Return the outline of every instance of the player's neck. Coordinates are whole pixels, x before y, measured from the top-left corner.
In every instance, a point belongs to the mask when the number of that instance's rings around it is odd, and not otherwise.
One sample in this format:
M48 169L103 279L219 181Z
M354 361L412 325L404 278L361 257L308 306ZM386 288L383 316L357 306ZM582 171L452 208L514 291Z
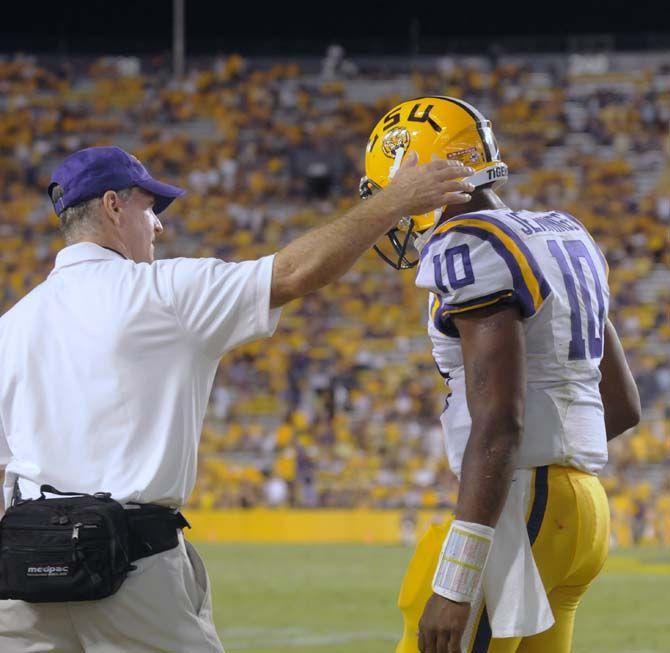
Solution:
M496 193L491 188L486 188L477 190L473 192L471 201L463 205L458 205L451 207L447 207L443 214L443 220L466 213L488 210L492 210L508 208Z

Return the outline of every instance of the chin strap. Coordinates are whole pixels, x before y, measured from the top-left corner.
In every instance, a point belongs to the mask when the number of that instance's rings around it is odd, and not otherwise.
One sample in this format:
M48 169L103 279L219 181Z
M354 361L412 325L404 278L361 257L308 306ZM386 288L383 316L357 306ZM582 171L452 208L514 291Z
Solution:
M434 232L441 217L445 207L441 207L433 211L434 215L434 221L433 226L428 229L421 234L415 237L414 242L414 247L420 254L422 250L430 239Z

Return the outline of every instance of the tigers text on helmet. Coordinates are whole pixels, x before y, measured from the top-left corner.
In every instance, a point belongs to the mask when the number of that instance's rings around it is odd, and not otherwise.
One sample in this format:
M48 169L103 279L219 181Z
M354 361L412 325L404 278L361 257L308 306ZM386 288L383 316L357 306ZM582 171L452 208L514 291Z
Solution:
M401 103L388 112L374 127L366 148L365 175L361 180L359 188L361 198L365 199L389 183L407 152L416 151L420 164L425 164L436 158L446 158L460 161L476 171L468 179L476 188L488 185L496 189L508 179L508 168L500 158L498 146L489 121L473 106L462 100L449 97L431 96L418 98ZM386 235L393 251L386 252L387 247L378 244L373 248L385 261L397 269L411 268L417 264L419 252L424 240L419 236L432 230L442 214L444 208L435 212L402 218Z

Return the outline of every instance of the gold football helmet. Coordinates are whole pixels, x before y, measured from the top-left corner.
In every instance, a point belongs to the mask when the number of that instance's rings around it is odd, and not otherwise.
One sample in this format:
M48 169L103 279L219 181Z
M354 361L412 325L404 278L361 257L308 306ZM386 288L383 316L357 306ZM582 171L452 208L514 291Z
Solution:
M460 99L434 96L418 98L401 103L388 112L374 127L366 148L365 173L359 187L361 198L365 199L389 183L406 154L411 151L417 152L420 165L439 157L459 160L476 171L467 179L476 187L490 185L495 189L508 179L507 165L501 161L498 146L489 121L474 107ZM381 245L375 245L375 251L388 263L398 270L415 267L422 246L441 216L444 207L431 213L405 217L386 234L393 251Z

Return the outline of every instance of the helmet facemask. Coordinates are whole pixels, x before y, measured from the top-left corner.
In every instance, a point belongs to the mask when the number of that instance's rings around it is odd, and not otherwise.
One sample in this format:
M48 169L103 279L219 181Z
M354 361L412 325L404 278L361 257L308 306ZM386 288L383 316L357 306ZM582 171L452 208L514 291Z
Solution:
M414 220L410 217L405 217L400 220L398 224L388 231L380 242L374 245L373 248L378 255L387 263L397 270L409 269L415 267L419 260L419 253L414 244L418 234L414 230ZM393 250L387 253L384 249L389 249Z

